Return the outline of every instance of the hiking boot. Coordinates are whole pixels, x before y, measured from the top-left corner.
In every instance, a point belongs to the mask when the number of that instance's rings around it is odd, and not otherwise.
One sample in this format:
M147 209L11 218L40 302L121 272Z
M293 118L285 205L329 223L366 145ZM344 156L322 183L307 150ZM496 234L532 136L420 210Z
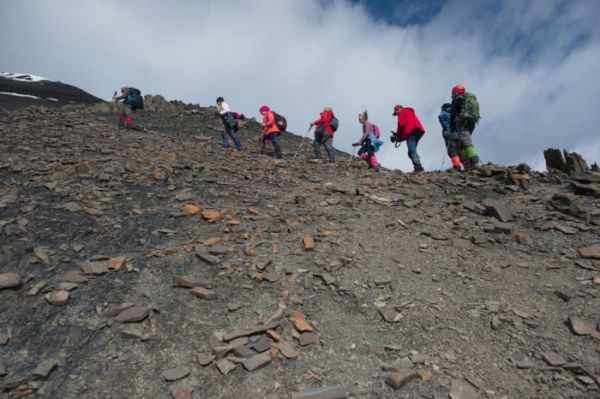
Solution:
M416 173L420 172L424 172L424 169L421 164L415 164L414 167L414 172Z

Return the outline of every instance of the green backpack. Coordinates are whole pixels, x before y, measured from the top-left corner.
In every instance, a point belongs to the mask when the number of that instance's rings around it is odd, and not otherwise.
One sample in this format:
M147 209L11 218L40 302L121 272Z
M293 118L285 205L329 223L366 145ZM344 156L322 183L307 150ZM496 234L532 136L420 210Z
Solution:
M465 99L464 100L464 105L461 111L460 115L461 119L471 120L477 123L481 119L480 114L479 108L479 104L475 94L466 92L464 95Z

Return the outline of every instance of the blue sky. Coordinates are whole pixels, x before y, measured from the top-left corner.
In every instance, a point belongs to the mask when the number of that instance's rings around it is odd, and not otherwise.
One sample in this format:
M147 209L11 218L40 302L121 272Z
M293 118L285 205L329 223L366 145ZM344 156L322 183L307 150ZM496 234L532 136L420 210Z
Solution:
M140 88L144 92L211 106L217 96L224 96L233 108L258 118L258 106L268 104L287 117L292 130L304 135L310 121L316 118L324 106L332 106L341 122L333 145L348 152L361 131L355 116L365 108L384 133L396 128L391 108L398 102L415 108L427 131L419 147L425 168L436 169L448 164L437 118L441 103L448 101L451 87L460 82L480 98L482 118L473 138L483 160L506 164L528 163L537 168L543 168L543 150L549 146L578 151L591 161L600 161L600 138L597 131L600 121L595 107L600 95L600 23L600 0L435 0L431 1L269 0L232 0L221 2L183 0L168 3L156 0L141 1L3 0L0 16L0 70L32 73L76 85L106 99L124 82ZM378 154L386 167L412 169L404 146L397 150L387 143ZM127 20L136 22L134 30L123 26Z

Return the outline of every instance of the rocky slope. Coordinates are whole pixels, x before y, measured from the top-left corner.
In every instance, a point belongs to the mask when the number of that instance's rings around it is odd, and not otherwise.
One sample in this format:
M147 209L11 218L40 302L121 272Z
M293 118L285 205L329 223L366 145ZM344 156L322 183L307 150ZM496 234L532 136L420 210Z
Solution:
M281 162L256 151L259 125L250 120L242 127L243 153L224 151L218 146L219 124L211 110L151 98L152 106L137 118L146 131L119 131L109 105L0 111L0 364L0 397L27 396L62 398L487 398L591 398L600 396L600 295L599 198L573 195L573 184L565 174L543 174L488 165L479 175L438 172L410 175L389 171L373 174L358 161L340 153L338 166L310 163L310 146L305 144L298 159L292 157L301 139L287 134L281 137L286 155ZM596 187L595 174L588 174L588 185Z

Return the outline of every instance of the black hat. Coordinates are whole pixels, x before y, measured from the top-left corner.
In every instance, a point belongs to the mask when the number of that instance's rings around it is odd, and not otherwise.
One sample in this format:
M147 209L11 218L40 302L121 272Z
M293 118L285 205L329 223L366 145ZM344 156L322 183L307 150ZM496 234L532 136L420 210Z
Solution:
M218 97L216 100L217 103L222 102L224 102L224 98L222 97Z

